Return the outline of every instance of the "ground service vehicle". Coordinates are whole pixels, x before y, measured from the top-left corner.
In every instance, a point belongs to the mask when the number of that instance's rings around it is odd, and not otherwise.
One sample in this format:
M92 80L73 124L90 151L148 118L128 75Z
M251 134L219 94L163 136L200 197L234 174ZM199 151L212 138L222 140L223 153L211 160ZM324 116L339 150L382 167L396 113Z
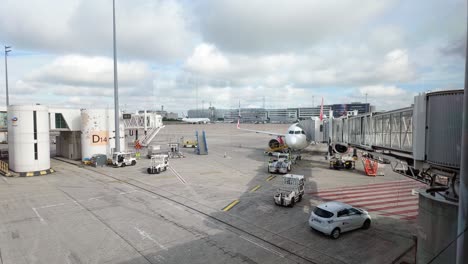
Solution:
M197 141L195 140L187 140L183 141L183 147L186 148L196 148L197 146Z
M309 226L312 228L332 237L333 239L337 239L341 233L361 228L364 229L368 229L371 224L371 218L367 211L358 208L354 208L347 204L339 202L327 202L319 205L312 211L309 220Z
M289 172L291 169L292 161L288 153L279 153L277 151L269 161L268 164L268 172L271 173L280 173L284 174Z
M162 171L166 171L169 164L168 159L169 159L168 155L152 155L151 158L150 165L147 171L150 174L158 174Z
M288 206L293 207L296 202L300 202L304 193L304 184L305 180L303 175L287 174L283 176L283 182L281 187L277 191L274 197L275 204L283 206Z
M290 156L289 153L284 153L276 152L272 155L273 157L268 162L268 172L271 173L287 173L291 171L291 169L292 161Z
M341 156L339 157L331 157L329 163L329 167L337 170L344 169L354 169L355 167L355 162L354 158L345 156Z
M136 162L135 153L125 152L115 152L112 157L112 164L115 166L120 167L124 167L128 165L132 165L130 166L136 165Z

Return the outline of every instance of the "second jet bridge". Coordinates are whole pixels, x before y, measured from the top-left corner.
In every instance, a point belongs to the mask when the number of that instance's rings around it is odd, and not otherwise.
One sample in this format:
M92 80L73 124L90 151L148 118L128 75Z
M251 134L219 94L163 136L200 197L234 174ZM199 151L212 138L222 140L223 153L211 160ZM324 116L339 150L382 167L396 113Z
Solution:
M353 147L378 154L382 153L395 157L398 161L392 165L396 172L406 175L431 184L442 178L453 186L457 185L459 177L461 154L463 99L463 90L439 91L438 92L424 93L415 96L414 103L411 107L404 108L381 113L368 113L355 116L325 120L323 125L329 128L324 131L324 141L347 144ZM453 198L457 199L457 192L454 187Z
M346 143L350 145L370 150L375 149L379 149L411 154L413 150L413 107L406 108L380 113L369 113L353 117L332 119L332 142Z

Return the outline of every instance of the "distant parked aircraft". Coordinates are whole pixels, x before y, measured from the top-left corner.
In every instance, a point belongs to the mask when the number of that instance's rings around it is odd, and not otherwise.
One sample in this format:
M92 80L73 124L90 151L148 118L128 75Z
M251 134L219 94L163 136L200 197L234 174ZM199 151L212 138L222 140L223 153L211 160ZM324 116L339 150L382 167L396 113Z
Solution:
M181 121L184 122L194 124L205 124L210 123L210 119L206 118L189 118L185 117L187 118L182 118Z

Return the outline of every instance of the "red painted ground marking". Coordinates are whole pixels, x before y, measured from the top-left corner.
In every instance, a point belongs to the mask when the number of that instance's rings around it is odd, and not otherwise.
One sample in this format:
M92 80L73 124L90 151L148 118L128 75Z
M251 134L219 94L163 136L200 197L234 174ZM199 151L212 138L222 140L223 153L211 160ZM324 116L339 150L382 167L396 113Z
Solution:
M327 199L332 200L340 200L354 198L372 197L385 196L383 195L397 196L411 194L411 189L406 189L408 190L394 191L390 191L370 192L363 192L359 194L355 195L345 195L347 194L328 196L319 196L319 198Z
M347 186L338 188L328 189L324 189L324 191L319 191L311 192L307 193L313 195L318 194L333 193L343 191L365 190L370 188L377 189L387 188L394 187L402 187L411 185L412 186L420 186L422 187L427 186L418 182L416 182L412 180L413 181L401 182L389 182L385 183L373 184L354 186Z
M409 210L405 210L392 212L381 214L379 215L385 216L400 215L412 213L417 213L418 211L418 209L411 209Z
M356 194L360 195L364 193L368 195L373 194L379 194L377 193L383 194L392 193L407 192L413 189L415 189L415 187L410 186L408 187L390 188L386 188L382 190L373 190L371 189L367 191L364 191L344 193L329 194L323 195L318 195L318 197L325 198L346 197L352 198L353 197L360 197L355 195Z
M397 208L400 208L413 207L417 206L417 203L412 203L414 204L399 205L395 205L382 207L374 208L366 208L367 211L382 211L389 210Z
M408 183L420 183L420 182L413 180L402 180L400 181L393 181L377 183L372 183L360 185L345 186L333 188L325 188L324 190L328 192L329 191L331 192L349 188L367 188L373 186L380 186L392 184L397 184L404 185ZM317 193L321 191L318 191L316 192L309 193L312 194Z
M350 203L348 204L354 203L368 201L373 201L384 200L388 199L395 198L412 197L413 196L410 192L409 194L402 194L396 195L398 194L382 195L378 195L371 197L366 196L366 199L361 198L359 199L352 198L350 199L334 199L346 203Z
M406 220L410 221L418 219L417 218L418 214L414 215L401 218L402 220Z
M415 195L414 198L408 199L398 199L386 201L373 202L367 203L357 203L353 204L354 206L365 207L378 205L382 205L392 203L396 203L408 201L418 201L418 196Z

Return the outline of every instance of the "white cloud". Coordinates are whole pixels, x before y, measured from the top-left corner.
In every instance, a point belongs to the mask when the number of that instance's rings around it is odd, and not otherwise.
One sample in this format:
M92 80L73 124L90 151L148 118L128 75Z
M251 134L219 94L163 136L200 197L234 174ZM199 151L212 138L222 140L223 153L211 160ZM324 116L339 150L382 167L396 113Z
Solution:
M197 72L203 72L201 73L209 72L213 74L226 72L230 66L229 62L225 56L213 45L203 43L197 46L194 50L193 54L188 58L186 62L186 66L188 69L192 69Z
M254 52L265 53L290 51L312 46L326 39L335 37L337 35L347 35L352 31L374 18L392 5L393 1L379 1L365 0L358 3L352 0L336 1L315 1L305 0L291 1L281 0L277 1L261 0L253 0L248 2L231 0L202 1L198 9L203 39L208 42L214 43L222 49L237 52Z
M366 95L376 97L398 96L399 96L407 93L404 89L395 86L377 85L371 85L373 86L368 86L360 87L358 92L362 95Z
M383 63L377 72L382 76L380 76L384 81L385 79L389 80L393 79L395 81L409 81L414 77L414 73L412 68L410 64L408 54L406 50L396 49L386 54L385 59Z
M459 87L463 86L464 66L462 59L466 30L463 25L466 3L460 0L438 1L377 1L365 0L358 3L352 0L330 1L277 1L255 0L247 2L230 0L191 2L180 0L119 0L116 7L117 17L117 37L121 102L135 107L161 105L176 109L194 108L198 90L199 108L203 99L207 107L209 100L218 107L236 107L239 99L245 100L245 105L260 105L263 96L271 107L311 105L311 97L325 95L327 100L338 103L365 100L360 88L368 94L369 100L390 107L397 105L408 106L412 94L406 86L417 92L442 87ZM0 11L0 37L14 47L9 60L10 93L14 102L66 103L72 105L87 105L112 104L113 84L112 59L112 1L72 0L68 1L38 0L5 0ZM189 71L188 77L177 77L178 72Z
M348 86L372 84L382 82L398 82L411 80L415 78L413 66L410 62L406 49L395 49L383 54L376 54L369 48L363 48L356 54L352 52L352 47L334 46L334 53L327 50L317 50L312 53L303 53L299 54L289 53L283 53L268 55L246 55L234 53L224 53L213 45L202 44L194 49L193 53L185 63L185 67L188 71L215 78L234 80L235 85L265 85L271 87L281 87L287 85L293 85L301 87L320 87L328 85L344 85Z
M109 87L113 86L113 60L106 57L89 57L78 55L65 55L57 58L50 63L40 68L33 71L26 79L31 81L54 84L59 84L81 86L102 86ZM128 62L118 62L118 77L119 85L126 86L138 85L152 77L150 69L146 63L134 61Z
M112 1L71 0L67 1L43 0L20 1L16 0L7 0L2 2L2 7L0 11L0 30L4 39L16 48L38 50L56 53L77 53L107 55L112 54ZM132 1L124 0L116 2L116 18L118 54L124 57L133 57L165 61L174 61L183 57L190 51L196 37L191 30L191 14L176 0L164 0L138 0Z

